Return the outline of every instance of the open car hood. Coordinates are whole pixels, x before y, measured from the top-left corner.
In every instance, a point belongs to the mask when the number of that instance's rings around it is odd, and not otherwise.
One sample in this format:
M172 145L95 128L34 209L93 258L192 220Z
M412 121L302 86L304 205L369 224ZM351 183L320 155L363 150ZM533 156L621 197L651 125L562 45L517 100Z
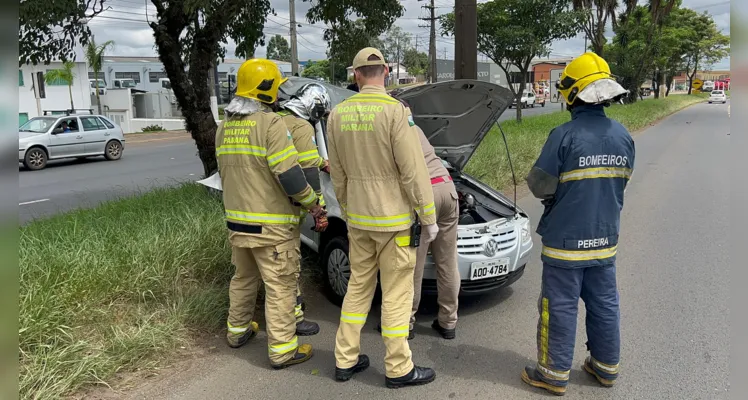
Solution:
M487 82L475 80L454 80L394 90L391 94L409 104L415 122L423 131L439 157L447 161L456 169L462 170L479 145L505 110L512 104L513 95L509 89Z

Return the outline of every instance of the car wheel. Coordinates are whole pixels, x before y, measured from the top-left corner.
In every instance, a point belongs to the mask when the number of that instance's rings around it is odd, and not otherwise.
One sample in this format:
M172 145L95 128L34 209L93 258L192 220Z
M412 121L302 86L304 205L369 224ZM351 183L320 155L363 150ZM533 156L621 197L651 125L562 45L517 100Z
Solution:
M116 140L112 140L106 144L105 151L105 155L106 159L111 161L114 160L118 160L122 157L123 149L122 144Z
M543 102L542 104L541 102L541 107L544 107L545 106L545 102Z
M47 154L45 150L39 147L33 147L27 151L24 160L24 166L30 170L40 170L44 168L47 164L48 158Z
M330 300L337 305L341 305L346 294L351 272L349 256L349 245L347 237L342 236L338 236L331 239L326 246L324 251L323 256L320 260L323 271L324 271L326 287Z

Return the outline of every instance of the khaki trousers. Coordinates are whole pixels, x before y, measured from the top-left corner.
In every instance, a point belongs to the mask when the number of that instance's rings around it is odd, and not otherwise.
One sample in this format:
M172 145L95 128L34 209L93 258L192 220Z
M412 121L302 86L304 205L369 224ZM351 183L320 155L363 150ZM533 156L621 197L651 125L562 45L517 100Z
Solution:
M296 302L294 310L295 318L297 323L304 321L304 312L302 309L302 305L303 299L301 291L300 273L301 269L301 248L300 231L300 228L295 230L295 234L294 241L296 245L295 249L297 254L296 261L297 259L296 273L295 273L297 285L296 286ZM302 212L301 220L303 223L306 213Z
M413 275L416 259L415 248L410 247L410 230L398 232L375 232L349 228L349 254L351 266L351 274L341 313L341 321L337 332L335 354L336 366L340 368L350 368L357 363L360 352L360 335L368 315L377 284L377 274L379 270L383 295L381 313L382 335L386 350L385 355L385 375L390 378L398 378L410 373L413 368L410 349L407 340L409 332L408 323L413 296Z
M293 240L275 246L251 248L232 247L232 261L236 269L230 284L229 294L230 302L228 324L229 335L242 335L250 326L254 312L260 283L264 281L265 287L265 307L266 329L268 337L268 352L271 363L280 364L293 357L298 347L294 310L296 304L297 284L296 273L298 262L298 257Z
M454 329L457 323L458 297L460 289L460 277L458 269L457 250L457 231L459 215L458 197L454 185L451 181L434 185L433 190L439 231L434 241L428 245L417 248L417 261L414 273L414 298L410 321L410 329L413 329L415 322L415 315L420 305L422 283L426 258L430 247L436 267L438 296L437 301L439 306L438 321L441 327L447 329Z

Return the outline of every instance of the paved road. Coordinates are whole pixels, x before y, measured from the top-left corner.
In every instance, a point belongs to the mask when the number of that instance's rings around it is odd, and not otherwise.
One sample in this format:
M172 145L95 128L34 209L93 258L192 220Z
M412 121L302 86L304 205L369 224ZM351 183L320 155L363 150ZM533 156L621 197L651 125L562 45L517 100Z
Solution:
M107 161L102 157L83 161L72 160L51 161L46 169L39 171L29 171L22 167L19 173L20 194L19 199L19 215L20 223L24 223L32 219L51 215L62 211L93 206L103 201L137 193L158 186L165 186L181 181L198 179L203 173L202 166L196 155L195 145L189 137L179 139L157 140L128 144L121 159L113 162ZM139 139L128 138L128 142L134 142Z
M545 114L559 111L563 111L562 110L560 103L552 103L547 101L544 107L537 105L533 108L522 109L522 114L523 118L531 116ZM516 109L511 108L507 110L503 113L499 119L500 123L502 121L512 120L516 118Z
M568 396L574 399L722 399L728 397L729 331L729 260L724 238L727 216L729 123L726 106L705 104L692 107L637 136L637 167L626 197L618 269L622 314L622 375L615 389L603 389L579 369L585 355L584 312L580 311L576 352ZM416 339L410 343L416 363L437 368L437 381L427 386L392 391L384 388L383 345L374 328L379 318L374 317L365 325L362 343L364 351L372 357L372 368L344 385L333 381L334 358L332 351L340 311L317 292L307 291L308 315L321 323L322 333L306 340L316 347L316 355L310 362L281 371L270 370L266 358L266 337L263 333L250 345L231 352L218 337L211 354L171 370L174 374L144 382L145 386L127 395L134 399L228 399L243 396L252 398L335 399L538 399L547 398L543 393L525 386L519 378L521 368L535 358L536 305L540 280L539 245L524 277L508 289L490 296L462 300L457 340L439 340L428 327L435 313L432 301L427 303L419 320ZM536 223L542 210L537 201L527 198L520 201Z

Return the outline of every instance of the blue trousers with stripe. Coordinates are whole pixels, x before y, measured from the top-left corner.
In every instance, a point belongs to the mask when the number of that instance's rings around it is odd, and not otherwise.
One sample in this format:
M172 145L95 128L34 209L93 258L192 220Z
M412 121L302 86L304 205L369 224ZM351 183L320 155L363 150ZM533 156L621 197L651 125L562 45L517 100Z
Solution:
M619 300L616 282L616 269L614 264L584 268L561 268L543 263L541 296L539 300L538 345L538 359L537 368L541 379L551 384L562 386L567 385L574 352L579 299L583 299L586 309L586 321L587 345L592 357L592 365L596 373L607 380L613 380L617 377L620 352L620 323Z

